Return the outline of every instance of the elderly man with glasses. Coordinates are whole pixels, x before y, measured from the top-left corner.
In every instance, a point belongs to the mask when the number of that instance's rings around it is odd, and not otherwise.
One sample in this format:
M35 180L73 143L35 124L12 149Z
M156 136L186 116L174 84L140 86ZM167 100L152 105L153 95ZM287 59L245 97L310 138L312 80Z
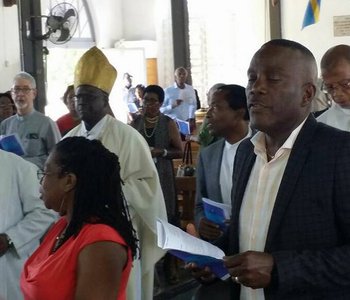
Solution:
M338 45L329 49L322 58L321 63L321 69L323 80L322 90L332 102L331 107L317 118L318 121L346 131L350 131L350 46L346 45Z
M48 155L53 146L60 140L61 136L56 123L48 117L39 112L34 109L34 100L37 94L35 79L28 73L21 72L14 77L13 86L11 90L12 97L15 103L17 110L17 114L8 118L1 122L0 135L6 135L17 134L22 143L25 152L23 158L35 164L42 169Z

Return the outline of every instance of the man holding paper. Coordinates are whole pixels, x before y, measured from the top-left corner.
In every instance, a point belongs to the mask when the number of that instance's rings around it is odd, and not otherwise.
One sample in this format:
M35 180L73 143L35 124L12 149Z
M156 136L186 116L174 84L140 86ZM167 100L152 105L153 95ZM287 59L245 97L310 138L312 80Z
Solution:
M196 196L195 219L200 237L208 241L213 242L223 235L229 218L225 210L231 211L231 200L232 174L236 151L239 145L242 140L251 136L251 131L249 125L249 118L245 90L242 86L230 84L220 86L212 95L209 109L206 116L208 124L207 126L210 134L214 136L221 136L222 138L206 147L201 149L197 164L196 185ZM221 281L216 281L215 284L208 286L201 286L196 293L196 299L204 300L216 297L220 297L220 299L227 299L229 292L229 285Z
M48 117L34 109L34 101L37 95L36 82L33 76L25 72L19 72L14 78L11 92L17 111L16 115L10 117L1 122L0 133L2 135L8 135L17 134L23 146L24 152L23 158L33 163L42 169L50 151L60 139L61 135L56 123Z
M162 106L159 110L164 114L170 116L171 118L189 122L189 124L192 130L195 128L195 121L196 99L195 91L191 85L185 83L187 79L188 75L187 71L184 67L180 67L175 70L175 82L172 86L168 87L164 90L165 94L165 98Z
M224 137L213 144L201 149L197 164L196 187L196 197L195 220L201 237L210 241L215 240L221 236L223 227L216 223L208 219L208 215L203 208L203 197L208 198L213 201L231 206L231 202L232 174L236 151L239 145L242 140L251 136L251 131L249 127L249 118L245 90L242 86L230 84L221 86L213 95L211 104L207 113L208 128L211 135Z
M231 275L231 283L232 293L229 299L272 299L295 300L320 299L350 299L350 241L350 158L350 134L316 121L311 113L311 103L316 93L317 68L316 61L309 49L294 41L278 39L265 43L253 56L248 71L247 99L252 127L260 130L252 139L243 141L237 151L232 194L232 216L228 233L224 237L221 247L225 252L224 263ZM209 274L204 270L195 274L207 280ZM192 271L199 270L192 265Z

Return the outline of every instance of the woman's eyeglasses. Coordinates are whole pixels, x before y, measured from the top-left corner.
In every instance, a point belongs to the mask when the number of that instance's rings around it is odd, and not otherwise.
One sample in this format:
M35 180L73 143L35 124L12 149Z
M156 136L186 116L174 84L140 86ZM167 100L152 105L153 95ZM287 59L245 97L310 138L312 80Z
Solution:
M46 172L42 170L37 170L37 177L40 182L42 182L43 178L46 176L50 175L67 174L67 172L62 173L58 172Z
M149 98L144 98L143 101L143 105L146 106L152 106L159 103L159 100L157 99L151 98L147 99Z

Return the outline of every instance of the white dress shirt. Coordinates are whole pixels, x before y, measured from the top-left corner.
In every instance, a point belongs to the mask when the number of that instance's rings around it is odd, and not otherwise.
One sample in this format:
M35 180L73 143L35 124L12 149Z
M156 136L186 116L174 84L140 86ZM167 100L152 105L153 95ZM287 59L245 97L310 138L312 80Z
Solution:
M272 160L267 161L266 145L265 140L265 134L259 131L251 140L254 145L254 151L257 156L249 178L241 206L239 220L239 249L240 253L251 250L264 252L267 235L272 213L279 188L293 145L306 119L290 134L290 135L284 143L278 150ZM263 289L253 289L242 285L241 290L240 299L249 300L261 300L265 299Z
M175 82L174 85L169 87L164 90L165 96L164 101L160 109L163 114L165 114L174 119L179 119L184 121L195 118L196 104L196 97L195 92L192 86L185 84L185 87L182 89L178 87ZM173 108L172 106L178 98L179 99L183 100L181 104Z
M251 136L251 130L249 127L248 133L244 138L233 144L228 143L230 142L225 141L225 145L223 151L221 163L220 174L220 188L223 201L224 205L225 204L231 205L231 197L232 181L232 177L235 158L236 152L238 147L242 140Z

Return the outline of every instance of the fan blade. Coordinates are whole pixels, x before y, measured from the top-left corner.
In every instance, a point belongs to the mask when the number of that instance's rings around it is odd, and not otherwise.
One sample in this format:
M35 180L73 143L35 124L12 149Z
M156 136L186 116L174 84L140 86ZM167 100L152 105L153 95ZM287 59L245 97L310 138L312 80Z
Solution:
M70 30L65 28L63 28L59 29L61 30L61 34L59 38L58 37L57 41L59 41L59 42L68 40L70 37Z
M49 28L51 28L52 31L55 31L61 27L62 21L63 20L62 17L58 16L49 16L46 23Z
M74 9L68 9L63 18L65 22L69 17L77 16L76 15Z

